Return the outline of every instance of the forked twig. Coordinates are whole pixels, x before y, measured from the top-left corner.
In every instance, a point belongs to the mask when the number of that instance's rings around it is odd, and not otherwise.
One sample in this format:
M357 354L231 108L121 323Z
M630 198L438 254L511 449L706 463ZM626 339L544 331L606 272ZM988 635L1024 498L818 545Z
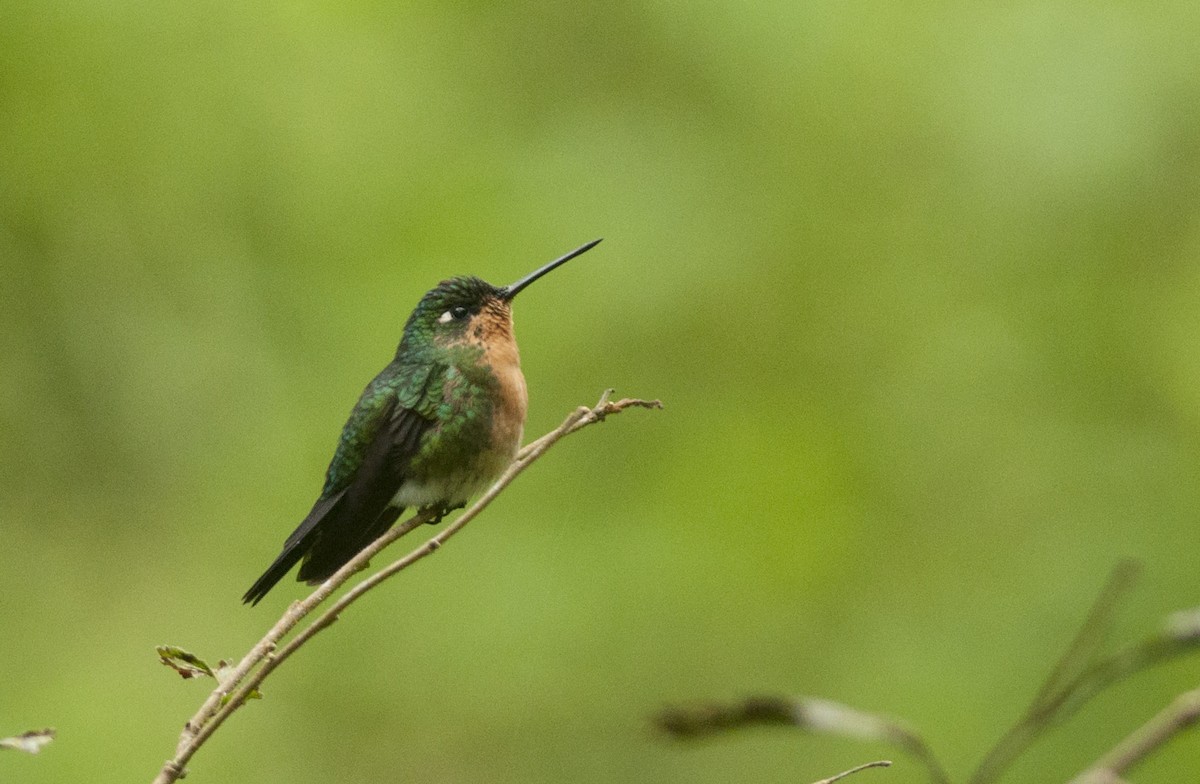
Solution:
M330 625L343 610L372 588L435 551L476 517L521 473L560 439L609 416L634 407L655 409L662 408L661 401L634 399L609 400L613 390L607 390L594 407L578 407L558 427L522 448L511 465L482 496L440 533L409 553L358 584L281 648L279 644L286 635L383 549L432 518L432 511L420 512L391 529L354 557L304 599L293 603L269 631L223 679L184 727L174 757L165 763L154 780L154 784L170 784L183 777L187 763L212 734L254 693L265 678L316 634Z
M1132 586L1139 570L1136 562L1127 560L1119 563L1113 570L1090 610L1087 617L1066 650L1060 657L1020 719L1002 736L983 758L970 778L967 784L988 784L1000 777L1012 763L1044 730L1056 718L1058 710L1071 694L1071 685L1088 666L1111 626L1112 617L1117 605Z
M1157 632L1104 658L1096 658L1119 602L1128 591L1139 569L1136 563L1127 560L1116 567L1073 640L1053 668L1021 718L986 755L970 779L971 784L990 784L999 778L1026 749L1050 728L1064 722L1104 689L1147 668L1200 649L1200 607L1172 614ZM675 738L695 738L752 726L787 725L810 731L889 743L923 762L934 784L947 784L949 777L920 735L900 721L819 699L770 696L752 698L730 703L703 703L664 710L654 719L657 725ZM1200 689L1183 694L1157 716L1126 739L1071 784L1120 784L1122 773L1183 730L1200 722Z
M1062 723L1079 711L1089 700L1116 683L1146 669L1182 655L1193 653L1200 645L1200 610L1184 611L1172 614L1157 632L1102 659L1095 660L1095 652L1110 624L1113 611L1132 583L1137 571L1136 563L1127 561L1118 564L1093 606L1086 621L1019 721L1004 734L983 759L969 780L969 784L990 784L1000 778L1019 756L1049 729Z

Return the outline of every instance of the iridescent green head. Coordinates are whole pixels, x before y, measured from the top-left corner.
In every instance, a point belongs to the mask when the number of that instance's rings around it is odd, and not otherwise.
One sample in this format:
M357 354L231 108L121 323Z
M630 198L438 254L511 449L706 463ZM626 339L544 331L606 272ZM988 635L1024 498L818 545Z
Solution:
M517 294L536 280L561 265L592 248L602 240L597 239L543 266L509 286L496 287L476 277L464 276L444 280L424 295L406 323L403 340L398 351L398 357L415 344L446 346L468 341L487 341L495 335L511 337L511 302Z

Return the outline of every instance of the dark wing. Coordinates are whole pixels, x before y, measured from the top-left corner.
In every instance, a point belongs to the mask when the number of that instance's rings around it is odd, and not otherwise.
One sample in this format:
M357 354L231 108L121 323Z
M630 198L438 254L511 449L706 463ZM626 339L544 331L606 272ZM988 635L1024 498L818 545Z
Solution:
M434 422L412 409L399 407L394 399L375 438L367 449L362 462L340 500L315 531L316 536L298 573L298 579L312 583L326 579L391 526L403 509L388 506L403 482L409 463L420 447L421 438Z
M243 602L255 604L303 558L297 579L314 582L326 579L392 525L402 510L388 505L402 484L407 466L420 447L421 438L435 421L414 408L401 406L396 396L390 396L379 413L379 424L371 441L364 451L361 464L343 488L318 500L308 515L284 543L283 551L243 597Z

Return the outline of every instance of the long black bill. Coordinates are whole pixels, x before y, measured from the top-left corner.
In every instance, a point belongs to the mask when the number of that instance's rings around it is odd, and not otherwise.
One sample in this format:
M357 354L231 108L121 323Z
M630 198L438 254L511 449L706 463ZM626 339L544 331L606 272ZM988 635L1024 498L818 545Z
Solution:
M533 272L501 290L501 298L506 301L510 301L522 290L542 276L572 259L591 249L601 242L603 238L598 238L541 267Z

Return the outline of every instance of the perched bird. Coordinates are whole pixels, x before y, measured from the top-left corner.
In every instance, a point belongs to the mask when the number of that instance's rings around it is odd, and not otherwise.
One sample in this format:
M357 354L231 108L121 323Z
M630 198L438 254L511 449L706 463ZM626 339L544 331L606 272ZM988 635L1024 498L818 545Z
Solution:
M528 400L511 318L511 302L517 294L540 277L598 244L599 238L547 264L507 287L496 287L472 276L447 279L425 294L407 320L395 358L366 387L345 424L321 493L310 512L284 543L282 552L245 594L242 602L255 604L301 560L297 579L313 584L328 578L372 541L389 529L406 507L433 508L440 516L488 485L510 464L520 446Z

